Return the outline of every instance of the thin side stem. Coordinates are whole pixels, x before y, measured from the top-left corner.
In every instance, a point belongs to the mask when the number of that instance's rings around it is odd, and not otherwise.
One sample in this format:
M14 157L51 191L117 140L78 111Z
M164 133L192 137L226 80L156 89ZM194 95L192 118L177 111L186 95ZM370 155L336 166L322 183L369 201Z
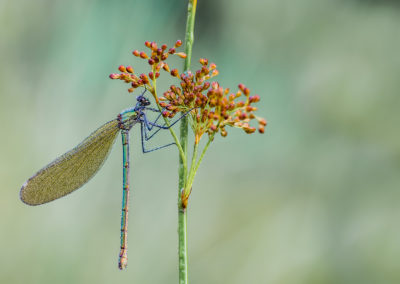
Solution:
M182 154L179 157L179 179L178 202L178 226L179 246L178 250L179 260L179 284L188 284L188 263L187 240L187 216L186 209L182 202L182 194L181 192L185 187L187 180L187 167L186 160L182 159ZM194 38L194 28L197 0L188 0L188 8L185 39L185 52L187 56L184 65L184 71L189 70L191 62L192 49ZM180 143L185 157L187 157L188 127L188 116L182 118L180 126Z
M196 173L205 154L211 142L213 141L214 135L211 137L209 137L209 139L203 150L201 155L195 167L194 172Z
M187 197L189 196L193 182L196 171L195 168L197 157L198 148L198 144L195 143L194 145L192 158L190 170L187 181L186 186L184 190L184 196Z
M184 171L187 171L187 168L186 155L176 134L170 126L170 123L168 119L162 115L163 118L166 124L169 128L168 128L170 132L173 137L175 143L178 148L180 156L180 159L182 159L184 168ZM153 90L152 92L155 99L158 99L156 85L156 79L154 79L153 82ZM157 103L157 107L161 114L162 110L161 106ZM154 66L153 68L153 72L155 73Z
M211 137L210 137L201 154L199 159L196 164L198 146L196 143L195 146L193 153L192 163L188 179L187 184L185 190L185 195L189 195L191 190L194 179L198 169L207 150L210 144L213 140L213 136Z

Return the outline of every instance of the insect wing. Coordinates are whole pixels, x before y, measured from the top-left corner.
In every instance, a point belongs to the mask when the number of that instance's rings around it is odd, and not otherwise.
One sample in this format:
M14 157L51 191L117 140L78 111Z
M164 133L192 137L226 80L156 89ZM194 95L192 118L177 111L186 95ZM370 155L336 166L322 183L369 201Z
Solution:
M112 120L100 127L78 145L74 148L58 158L42 169L29 179L22 187L20 193L21 200L25 203L31 205L37 205L49 202L64 196L79 188L93 177L101 167L106 159L114 143L119 131L118 120Z

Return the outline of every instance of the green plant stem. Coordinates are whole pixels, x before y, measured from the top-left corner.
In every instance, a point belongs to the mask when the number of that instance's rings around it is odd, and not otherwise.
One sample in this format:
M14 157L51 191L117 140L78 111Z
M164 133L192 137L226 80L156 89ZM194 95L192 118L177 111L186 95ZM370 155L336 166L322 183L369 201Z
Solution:
M194 169L194 173L196 173L205 154L210 144L213 140L214 139L214 135L211 136L213 137L209 137L209 139L207 143L203 149L203 150L199 159ZM194 176L193 177L194 179Z
M184 196L189 196L193 182L195 174L196 173L195 168L197 157L198 148L198 144L195 143L194 145L192 158L190 172L189 172L187 180L185 189L184 190Z
M179 284L188 284L188 263L187 240L187 213L186 208L182 202L182 197L181 190L183 190L187 181L187 169L186 160L182 159L182 155L179 155L179 179L178 202L178 226L179 246L178 250L179 260ZM188 0L188 8L185 39L185 52L187 56L184 65L184 72L190 69L192 49L194 38L194 28L197 0ZM185 157L187 157L188 127L188 119L186 115L181 121L180 130L180 144Z
M187 247L187 215L185 211L185 209L179 209L178 220L179 224L178 228L179 240L179 283L182 284L187 284L188 282L188 272L187 274L188 268Z
M195 146L193 153L191 168L189 174L185 190L185 194L189 195L194 181L195 176L203 158L210 144L213 140L213 136L211 137L209 137L209 139L202 152L199 159L196 164L198 146L196 143Z

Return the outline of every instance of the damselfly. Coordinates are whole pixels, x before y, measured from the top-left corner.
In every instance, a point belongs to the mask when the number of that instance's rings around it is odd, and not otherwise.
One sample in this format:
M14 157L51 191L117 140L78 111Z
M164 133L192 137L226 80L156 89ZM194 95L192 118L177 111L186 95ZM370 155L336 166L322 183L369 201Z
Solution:
M137 97L137 102L136 106L123 111L119 114L117 118L106 123L100 127L74 148L58 158L40 170L28 180L22 187L20 193L20 197L23 202L29 205L40 205L54 200L64 196L79 188L91 179L101 167L107 158L119 132L121 131L123 150L123 192L121 222L121 241L119 259L119 268L124 269L127 265L127 238L128 216L129 184L129 131L135 124L140 123L141 131L142 151L145 153L172 145L172 143L149 150L145 150L145 142L151 138L161 129L167 129L174 125L180 118L168 126L157 124L157 120L162 116L159 110L149 107L150 101L142 95ZM158 117L152 122L147 119L146 111L158 112ZM156 130L150 136L150 132L155 126Z

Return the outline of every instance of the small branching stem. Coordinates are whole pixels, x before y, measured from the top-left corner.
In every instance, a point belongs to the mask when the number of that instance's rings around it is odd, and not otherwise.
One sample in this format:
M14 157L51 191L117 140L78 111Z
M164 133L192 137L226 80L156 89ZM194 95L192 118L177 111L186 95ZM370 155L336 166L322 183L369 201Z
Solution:
M181 144L180 143L178 138L172 127L169 127L170 126L170 122L166 117L162 116L165 122L168 127L170 132L173 137L175 143L178 148L179 152L180 158L183 162L184 171L186 172L187 171L186 167L187 167L186 155ZM156 83L156 79L152 79L153 83L151 92L156 99L158 98L157 93ZM162 109L158 102L157 105L156 103L157 107L161 114L162 110Z

